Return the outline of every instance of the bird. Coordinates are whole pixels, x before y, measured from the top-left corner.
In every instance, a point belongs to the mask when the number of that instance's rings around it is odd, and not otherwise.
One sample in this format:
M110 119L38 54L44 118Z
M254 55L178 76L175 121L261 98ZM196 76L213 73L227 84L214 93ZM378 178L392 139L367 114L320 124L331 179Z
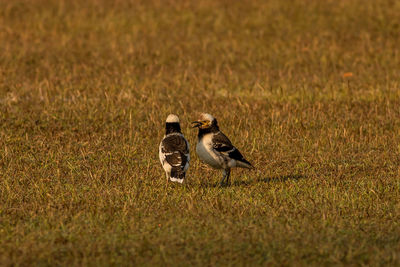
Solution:
M192 122L193 128L198 128L198 141L196 147L196 152L200 159L215 169L223 169L223 176L220 182L220 186L228 185L230 176L231 168L238 167L250 169L254 169L251 163L245 159L238 149L236 148L225 134L221 132L216 118L207 113L201 113L199 120Z
M173 182L183 183L187 171L189 167L190 156L189 151L189 144L182 133L181 130L179 118L176 114L168 114L165 125L165 134L159 146L159 156L162 166L166 173L167 181L170 180Z

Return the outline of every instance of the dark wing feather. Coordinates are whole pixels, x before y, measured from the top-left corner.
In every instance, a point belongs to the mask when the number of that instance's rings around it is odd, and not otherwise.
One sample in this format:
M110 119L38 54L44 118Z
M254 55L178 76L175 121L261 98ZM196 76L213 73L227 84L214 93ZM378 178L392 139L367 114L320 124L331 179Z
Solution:
M222 132L215 133L212 139L213 147L216 151L221 152L226 152L230 151L234 149L234 147L231 142Z
M166 160L171 166L176 167L180 166L183 169L187 162L187 157L188 156L184 155L189 153L187 144L183 136L177 135L170 135L172 136L168 136L163 140L162 145L162 152L167 154L165 158Z
M231 158L245 163L251 165L250 162L247 161L236 147L234 147L230 140L221 132L218 132L218 133L214 135L212 141L214 150L215 150L223 154L227 155Z
M250 165L252 164L246 160L243 156L238 149L235 148L233 151L228 154L230 158L243 162Z
M166 156L166 160L170 165L174 167L178 167L179 166L183 168L186 165L187 161L187 156L184 154L178 151L176 151L171 154L167 155Z

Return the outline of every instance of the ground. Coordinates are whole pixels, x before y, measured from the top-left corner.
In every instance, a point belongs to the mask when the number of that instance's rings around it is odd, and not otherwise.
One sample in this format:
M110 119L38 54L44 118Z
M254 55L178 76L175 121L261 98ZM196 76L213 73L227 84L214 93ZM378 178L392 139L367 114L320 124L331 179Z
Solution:
M69 265L148 265L208 266L243 265L400 265L400 87L400 26L399 22L400 2L388 0L367 1L355 0L225 1L203 0L194 1L18 0L0 1L0 265L39 265L44 266ZM222 173L203 165L195 154L196 130L190 128L190 122L196 119L198 112L209 112L217 118L221 128L255 167L255 171L235 169L232 173L233 185L226 188L216 186ZM172 112L180 115L183 131L191 145L191 163L185 184L168 184L158 159L158 145L163 135L165 118Z

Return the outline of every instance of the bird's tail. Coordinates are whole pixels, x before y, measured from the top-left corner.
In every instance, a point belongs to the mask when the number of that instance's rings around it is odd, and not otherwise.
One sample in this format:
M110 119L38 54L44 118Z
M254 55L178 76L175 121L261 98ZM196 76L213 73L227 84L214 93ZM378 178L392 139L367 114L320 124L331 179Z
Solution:
M238 159L236 162L237 167L245 168L250 169L255 169L255 167L249 162L243 158L243 159L239 161Z
M172 170L171 173L170 180L173 182L183 183L183 182L185 178L185 172L183 170L179 169L180 170Z

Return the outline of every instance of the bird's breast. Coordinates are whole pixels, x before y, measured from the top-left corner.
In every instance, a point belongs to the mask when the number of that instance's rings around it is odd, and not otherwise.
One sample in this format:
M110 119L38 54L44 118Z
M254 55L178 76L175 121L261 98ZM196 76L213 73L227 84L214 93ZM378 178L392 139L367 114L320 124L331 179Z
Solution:
M212 148L211 138L209 138L205 136L197 143L196 148L196 152L201 160L210 165L211 167L219 169L222 168L222 163L220 158L215 153Z

